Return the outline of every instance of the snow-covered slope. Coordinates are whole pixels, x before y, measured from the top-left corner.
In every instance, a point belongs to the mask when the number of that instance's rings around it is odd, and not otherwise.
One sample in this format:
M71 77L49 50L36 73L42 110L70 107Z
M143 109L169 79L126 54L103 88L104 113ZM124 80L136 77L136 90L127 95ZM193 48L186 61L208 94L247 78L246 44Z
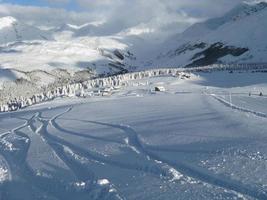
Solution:
M132 69L129 63L134 57L130 52L126 51L128 45L121 42L114 37L82 37L68 40L23 42L11 43L0 47L0 101L8 96L21 94L21 92L32 93L33 87L35 92L42 92L42 88L46 87L49 85L56 87L63 84L74 82L87 80L93 76L122 73ZM23 81L15 81L20 79ZM13 91L11 95L9 91ZM18 88L18 84L21 86Z
M267 3L262 2L260 3L242 3L227 13L223 17L207 20L206 22L195 24L184 32L171 38L163 45L161 45L160 53L156 62L161 64L178 66L176 65L189 65L193 66L202 65L206 65L218 62L223 62L227 63L232 62L245 62L249 63L256 62L267 62L266 54L267 52L266 40L267 30Z
M23 23L12 17L9 16L7 17L0 18L0 44L4 44L12 42L22 41L33 40L51 40L52 38L50 34L35 27L27 25Z
M14 199L27 200L31 199L98 200L125 200L141 199L166 200L172 199L217 200L263 200L267 199L267 169L266 123L267 105L266 96L258 96L260 90L267 95L267 73L241 73L216 72L212 73L201 73L188 79L182 79L172 76L161 76L130 81L127 85L112 91L112 96L68 99L59 99L34 106L18 112L0 114L0 200ZM152 91L157 85L165 88L166 92L158 92ZM259 117L259 113L266 114Z

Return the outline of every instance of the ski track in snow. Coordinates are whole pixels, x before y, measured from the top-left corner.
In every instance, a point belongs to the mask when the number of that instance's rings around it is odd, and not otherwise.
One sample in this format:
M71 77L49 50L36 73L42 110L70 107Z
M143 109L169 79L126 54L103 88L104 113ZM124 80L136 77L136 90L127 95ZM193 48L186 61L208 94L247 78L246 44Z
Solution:
M56 115L53 117L49 119L42 118L42 114L41 111L37 117L37 118L42 124L36 132L37 133L41 135L41 136L48 145L52 148L55 153L72 171L80 181L93 183L97 187L96 183L98 182L98 179L96 179L95 174L91 171L85 166L75 159L75 154L88 158L90 154L78 147L58 137L53 135L48 132L48 126L53 124L52 122L56 119L71 111L73 107L70 107L65 111ZM117 192L117 191L116 187L112 184L110 184L110 188L114 191ZM72 155L72 157L68 156L66 153L65 148L68 148L69 151ZM117 199L125 199L120 194L116 194ZM106 190L105 186L102 191ZM105 192L109 193L109 190ZM106 194L102 194L100 195L104 195Z
M41 119L41 112L39 112L35 114L29 119L26 119L24 124L13 129L3 136L2 134L2 139L8 135L13 134L17 137L21 137L25 139L25 143L24 141L23 144L15 144L20 146L16 151L18 152L15 156L12 150L7 151L3 146L0 148L0 152L6 160L9 171L9 178L10 182L13 173L21 179L34 187L40 188L42 191L59 199L73 199L79 197L79 199L126 199L117 193L116 187L112 184L99 184L99 180L95 179L93 172L91 172L86 168L72 158L66 155L66 153L64 150L64 145L62 145L56 141L49 140L49 133L45 131L50 121ZM24 133L19 130L27 127L34 133L39 134L47 143L51 147L55 153L74 173L81 182L80 186L86 186L86 190L81 197L79 191L69 184L62 183L60 180L50 180L46 178L38 176L30 167L27 163L26 160L27 155L31 142L30 138ZM34 120L39 120L43 124L37 128L33 125ZM66 112L58 114L53 118L56 118L71 110L71 108L66 111ZM0 199L5 199L5 194L0 194ZM116 193L115 198L111 195L115 192ZM85 193L90 192L87 194Z
M221 177L211 173L206 170L193 166L187 164L182 162L177 162L163 158L157 154L152 152L149 148L145 147L139 139L138 135L134 129L128 125L116 124L112 124L100 122L93 121L79 120L74 121L79 121L101 125L110 127L120 129L125 132L128 137L128 141L127 143L131 149L135 149L135 152L140 153L144 156L143 157L153 161L158 164L160 163L159 169L161 167L163 171L166 171L166 167L168 170L165 174L170 180L174 180L177 175L176 173L185 175L192 178L199 180L202 182L221 187L225 189L233 191L243 195L247 195L259 199L266 199L267 195L264 191L260 191L252 186L246 185L240 182L233 180ZM102 159L97 161L103 162L107 164L112 163ZM53 119L53 124L58 124L55 122L56 118ZM165 170L162 166L164 164ZM168 172L171 173L168 176ZM163 175L162 173L158 175Z
M212 97L224 105L232 109L240 111L246 113L252 114L258 117L267 118L267 114L265 113L259 112L252 110L242 107L240 107L222 98L217 95L213 94L210 94L211 98Z
M265 199L267 198L267 194L265 192L261 192L256 189L251 188L251 186L247 186L233 180L229 180L222 177L219 177L206 171L206 173L203 169L199 169L196 167L191 166L181 162L173 162L175 161L165 159L158 155L150 151L144 147L138 138L138 134L136 133L134 129L127 125L128 126L122 125L114 125L103 123L96 122L92 122L92 123L96 123L122 129L125 133L129 134L129 137L133 146L141 152L147 157L149 157L154 160L165 164L170 167L169 168L170 170L174 169L183 174L201 181L217 186L234 191L240 193L244 195L248 195L255 198L261 199Z
M93 160L102 163L118 167L118 168L134 170L142 171L146 173L150 173L159 176L164 175L162 176L166 176L166 171L156 166L152 162L151 166L145 166L138 164L133 164L116 161L110 159L96 153L91 152L73 144L62 139L56 136L50 134L47 130L49 124L56 129L57 129L62 132L62 129L57 128L59 127L55 121L58 117L63 116L61 115L57 115L57 116L52 118L48 120L45 120L42 118L39 119L44 122L43 126L44 125L41 131L40 131L47 141L53 144L53 143L57 143L59 144L67 147L77 154L90 160ZM139 145L132 145L132 147L140 151L140 144L137 143ZM90 121L89 123L95 123L103 125L107 125L107 124L95 122ZM72 132L68 132L66 133L77 135L77 134ZM66 113L70 111L72 109L68 109ZM134 141L136 144L136 138ZM132 139L128 141L132 142ZM110 141L113 142L115 141Z

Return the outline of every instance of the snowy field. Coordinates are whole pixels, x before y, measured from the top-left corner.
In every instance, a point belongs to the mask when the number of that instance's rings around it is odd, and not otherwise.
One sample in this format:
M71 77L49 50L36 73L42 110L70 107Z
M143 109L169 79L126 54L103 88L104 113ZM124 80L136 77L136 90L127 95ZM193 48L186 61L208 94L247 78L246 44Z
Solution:
M215 72L197 74L189 80L172 77L157 77L135 81L131 84L116 91L111 96L101 97L75 98L61 98L54 101L33 106L18 112L0 114L0 200L21 200L38 199L59 200L87 199L190 199L267 199L267 125L267 96L267 73L239 73ZM155 86L164 86L166 92L153 92ZM258 96L261 91L264 96Z

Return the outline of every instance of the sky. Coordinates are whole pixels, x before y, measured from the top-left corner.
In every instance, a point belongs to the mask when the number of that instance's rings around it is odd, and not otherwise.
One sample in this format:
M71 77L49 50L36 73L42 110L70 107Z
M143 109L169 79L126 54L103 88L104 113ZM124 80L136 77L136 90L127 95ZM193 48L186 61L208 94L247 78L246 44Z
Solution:
M55 26L65 23L77 24L80 25L89 22L98 21L103 24L103 32L112 34L129 29L140 30L146 30L146 32L177 33L181 32L191 25L209 18L220 16L244 0L0 0L0 16L13 16L25 22L36 25Z

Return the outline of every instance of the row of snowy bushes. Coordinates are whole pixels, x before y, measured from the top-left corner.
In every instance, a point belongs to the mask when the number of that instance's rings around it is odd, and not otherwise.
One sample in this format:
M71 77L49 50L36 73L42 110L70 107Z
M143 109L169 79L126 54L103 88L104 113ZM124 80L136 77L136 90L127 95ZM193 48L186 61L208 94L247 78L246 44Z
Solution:
M99 88L103 89L104 88L109 88L121 86L125 85L129 81L158 76L163 76L167 75L172 76L185 76L185 73L178 69L158 69L156 70L151 70L139 72L124 74L113 76L103 78L99 78L86 81L79 83L67 84L66 86L58 87L54 90L45 92L41 94L36 94L29 98L20 97L10 101L5 104L0 105L0 112L5 112L14 111L42 102L51 100L58 97L66 97L81 96L85 96L85 90L91 90Z
M4 112L13 111L38 103L46 101L51 100L58 97L75 96L85 96L85 91L90 89L116 87L125 85L128 81L135 80L152 77L161 76L178 76L182 77L185 76L187 77L186 73L202 72L223 71L246 70L263 70L267 69L267 64L233 64L225 65L221 64L212 65L203 67L187 68L182 68L158 69L136 72L101 78L94 79L78 83L69 84L65 86L59 87L53 90L45 92L41 94L36 94L29 98L20 97L10 101L0 106L0 112Z
M221 71L248 71L253 70L260 71L267 70L267 63L245 63L243 64L215 64L207 66L201 67L183 68L183 71L186 72L192 72L190 73L199 72L204 72Z

